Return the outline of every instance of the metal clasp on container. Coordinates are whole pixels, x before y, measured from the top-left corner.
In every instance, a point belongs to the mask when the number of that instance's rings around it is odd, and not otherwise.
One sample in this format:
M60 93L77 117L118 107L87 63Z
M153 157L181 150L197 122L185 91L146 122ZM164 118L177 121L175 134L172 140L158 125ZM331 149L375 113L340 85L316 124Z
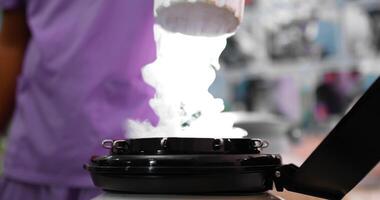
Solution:
M124 149L122 150L124 150L128 149L128 145L125 140L115 140L113 143L113 147L118 150Z
M269 146L269 142L265 141L267 140L257 139L251 139L251 144L253 148L262 149L260 148L265 148Z
M106 139L108 140L103 140L102 142L102 146L107 149L113 149L111 148L121 149L125 148L126 145L120 145L126 141L122 140L114 140Z
M103 148L108 149L112 149L113 145L114 145L114 141L109 139L105 139L107 140L103 140L102 143Z
M215 138L213 144L213 150L216 151L222 149L222 148L224 145L224 140L220 138Z

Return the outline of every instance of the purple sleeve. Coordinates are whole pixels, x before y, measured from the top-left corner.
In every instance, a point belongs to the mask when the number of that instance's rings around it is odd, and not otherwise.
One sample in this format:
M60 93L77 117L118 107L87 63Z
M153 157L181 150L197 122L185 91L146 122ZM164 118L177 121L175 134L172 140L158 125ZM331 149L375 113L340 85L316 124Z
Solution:
M13 9L21 6L24 5L24 0L0 0L0 9L6 10L9 9Z

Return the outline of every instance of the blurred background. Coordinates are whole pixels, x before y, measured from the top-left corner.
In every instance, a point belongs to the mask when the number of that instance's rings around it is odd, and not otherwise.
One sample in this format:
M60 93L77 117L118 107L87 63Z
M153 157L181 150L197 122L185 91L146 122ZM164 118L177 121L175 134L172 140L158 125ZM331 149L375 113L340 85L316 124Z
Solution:
M232 112L236 119L236 126L244 128L249 132L249 137L263 138L269 141L270 145L265 151L272 153L282 153L285 163L292 162L300 165L355 101L380 74L380 5L379 0L246 0L246 7L243 23L236 35L228 39L228 44L220 59L222 68L210 90L214 95L224 99L226 106L226 111ZM346 199L380 199L380 170L374 170ZM4 137L0 141L0 162L5 148Z
M237 120L235 125L247 129L250 137L267 139L271 144L265 151L272 153L281 153L285 163L291 162L301 164L351 106L380 74L380 1L374 0L247 0L243 23L235 36L229 38L227 46L221 58L222 68L211 90L214 95L223 98L226 104L226 110L233 112ZM380 199L380 170L376 168L347 199Z

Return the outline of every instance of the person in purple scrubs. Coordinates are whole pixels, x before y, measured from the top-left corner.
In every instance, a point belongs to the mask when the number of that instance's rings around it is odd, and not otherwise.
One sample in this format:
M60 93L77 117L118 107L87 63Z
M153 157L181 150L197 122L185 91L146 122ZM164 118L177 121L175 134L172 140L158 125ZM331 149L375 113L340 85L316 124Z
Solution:
M108 153L100 146L103 139L116 139L125 138L123 126L127 118L137 120L147 120L156 125L158 118L148 104L149 99L154 95L154 89L145 84L142 78L141 68L155 59L155 47L153 33L153 0L78 0L74 1L58 0L0 0L1 9L4 10L3 23L0 35L0 128L4 131L7 124L11 121L4 164L4 169L0 184L0 200L83 200L90 199L101 192L94 187L89 175L82 167L94 155L100 155Z

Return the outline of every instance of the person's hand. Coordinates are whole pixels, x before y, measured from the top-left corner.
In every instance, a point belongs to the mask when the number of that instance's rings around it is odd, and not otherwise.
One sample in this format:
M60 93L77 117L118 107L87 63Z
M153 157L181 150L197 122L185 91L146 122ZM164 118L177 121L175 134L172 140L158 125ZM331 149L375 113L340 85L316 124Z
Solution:
M25 50L30 36L24 9L22 8L18 8L20 9L4 11L3 17L3 21L0 34L0 133L4 133L12 115L14 109L16 92L17 78L21 71L21 67L23 62Z

